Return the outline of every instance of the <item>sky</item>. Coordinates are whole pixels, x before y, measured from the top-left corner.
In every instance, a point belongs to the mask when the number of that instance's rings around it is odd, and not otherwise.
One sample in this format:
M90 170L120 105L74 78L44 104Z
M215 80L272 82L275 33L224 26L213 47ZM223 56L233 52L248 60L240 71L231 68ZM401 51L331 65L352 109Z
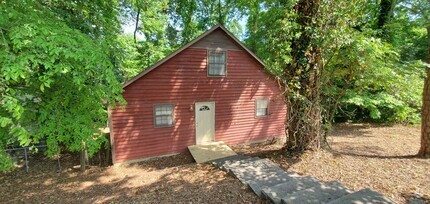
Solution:
M122 25L122 30L124 34L129 34L133 35L135 28L135 21L134 19L127 22ZM244 17L240 19L239 23L241 26L243 30L243 32L237 36L236 37L243 42L246 31L246 29L247 17ZM138 39L142 39L144 38L142 34L138 30L137 37Z
M122 26L122 30L124 34L129 34L133 35L135 28L135 21L130 21L128 22L123 24ZM143 37L142 33L138 31L137 34L137 39L143 39Z

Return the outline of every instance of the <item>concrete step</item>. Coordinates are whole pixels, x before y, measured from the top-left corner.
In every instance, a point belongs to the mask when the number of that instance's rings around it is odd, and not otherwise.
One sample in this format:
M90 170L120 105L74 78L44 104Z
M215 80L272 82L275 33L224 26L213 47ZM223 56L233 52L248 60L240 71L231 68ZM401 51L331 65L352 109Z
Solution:
M336 181L332 181L334 182L329 182L321 183L321 185L312 187L304 190L297 191L293 193L289 194L281 199L282 203L289 204L307 204L326 203L352 193L352 192L347 189L340 183Z
M329 202L331 204L372 204L376 203L381 204L393 204L394 202L389 199L385 197L381 194L372 190L367 188L368 189L363 189L354 193L347 195Z
M188 148L195 161L198 163L204 163L219 159L236 155L236 153L228 146L221 141L217 142L207 142L203 144L194 145L188 146Z
M217 159L210 161L210 163L220 168L221 168L224 164L233 162L238 161L245 159L251 158L252 157L241 155L234 155L232 156L225 157L223 158Z
M244 160L227 163L223 165L223 169L224 168L228 170L248 168L255 169L264 169L275 168L280 169L278 165L275 164L268 159L261 159L257 157L251 157L253 158L244 159Z
M243 183L248 185L258 196L261 196L261 190L264 188L287 182L297 177L301 177L295 173L290 173L286 172L274 163L267 159L261 159L255 160L249 159L246 161L241 162L239 165L231 165L225 167L232 175L238 179Z
M293 173L285 172L279 172L273 174L269 176L259 176L258 179L251 180L245 181L247 182L249 187L257 196L262 197L264 196L262 192L263 189L273 186L288 182L294 179L299 175Z
M219 168L230 173L230 170L233 169L245 168L250 166L254 164L253 162L261 159L257 157L248 157L248 158L240 160L238 160L228 161L221 165Z
M310 176L305 176L307 177L297 177L288 182L279 184L274 186L268 187L262 189L262 194L265 199L269 200L273 203L277 204L281 203L281 199L289 194L302 190L316 186L320 186L321 182L316 179L315 178Z

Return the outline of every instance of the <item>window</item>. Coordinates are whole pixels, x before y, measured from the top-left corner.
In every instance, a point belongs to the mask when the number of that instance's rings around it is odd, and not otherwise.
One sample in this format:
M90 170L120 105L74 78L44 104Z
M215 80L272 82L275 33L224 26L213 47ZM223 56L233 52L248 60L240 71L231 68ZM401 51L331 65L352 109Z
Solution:
M268 99L256 99L256 117L263 117L268 115Z
M159 104L154 106L154 119L155 127L169 127L174 125L174 118L173 114L174 110L174 105L172 104Z
M225 76L226 74L226 52L224 51L219 51L212 50L208 51L208 76Z
M203 106L198 110L201 111L208 111L211 109L207 106Z

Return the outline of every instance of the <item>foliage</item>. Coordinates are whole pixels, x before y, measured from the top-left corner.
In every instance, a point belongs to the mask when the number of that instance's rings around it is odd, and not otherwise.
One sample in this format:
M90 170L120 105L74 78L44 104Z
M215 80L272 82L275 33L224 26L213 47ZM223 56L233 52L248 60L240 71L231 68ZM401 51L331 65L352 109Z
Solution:
M422 66L420 62L417 61L418 64L408 64L401 66L397 69L393 69L389 67L385 67L377 69L378 73L374 73L375 69L368 69L364 70L363 74L358 75L362 80L354 80L355 87L347 92L341 100L342 108L346 113L345 115L354 120L362 121L368 120L382 122L388 122L419 123L420 119L420 112L422 104L421 96L423 83L422 79L424 75L423 70L416 70L416 68ZM368 80L364 77L374 75L378 76L378 80ZM414 72L408 71L408 68L414 70ZM422 71L417 73L416 71ZM352 114L352 112L357 112Z
M285 88L284 95L287 107L287 121L286 125L287 141L285 148L290 151L302 151L311 146L319 146L322 132L320 89L319 87L322 68L320 63L321 57L321 51L319 47L319 34L318 21L321 1L305 0L300 0L294 4L293 12L289 18L296 24L296 28L291 29L290 37L292 35L290 51L291 60L287 63L281 63L282 67L282 74L280 78Z
M349 80L348 83L353 84L341 100L340 109L338 113L338 117L359 121L367 120L381 122L392 122L415 123L420 122L420 115L422 103L422 92L424 72L422 59L426 58L422 55L426 48L425 37L425 31L419 23L413 21L410 15L401 3L394 8L394 15L391 20L387 22L384 28L386 35L381 38L373 38L372 30L365 30L360 33L365 36L355 45L358 49L363 48L368 55L363 55L365 58L358 56L358 63L351 63L366 68L361 71L354 74L355 79ZM342 53L348 56L354 55L354 53ZM341 58L341 62L349 62L346 60Z
M0 170L4 171L13 169L13 163L11 159L8 154L4 151L3 151L1 152L0 153Z
M139 30L143 35L143 39L140 41L138 41L138 50L141 55L143 62L143 66L147 67L153 64L161 59L171 52L173 48L169 46L169 42L167 38L166 32L166 28L168 23L168 16L166 12L167 6L167 0L163 0L161 1L147 1L141 2L137 1L135 5L137 9L141 9L140 19L141 23Z
M169 18L170 20L168 28L168 34L170 43L173 47L177 47L183 45L196 37L200 34L216 24L219 23L223 25L232 32L240 36L243 31L239 21L243 14L241 7L240 1L229 1L221 0L217 1L205 0L193 1L171 0L169 2Z
M283 2L271 1L256 1L254 2L250 2L248 6L249 14L245 44L260 57L266 62L268 71L277 76L282 76L282 65L291 61L291 57L289 54L291 51L291 40L295 37L291 31L300 27L289 17L293 17L293 2L287 1Z
M4 151L3 146L4 146L0 140L0 171L4 171L13 169L13 161L7 153L8 152Z
M388 18L380 16L378 3L358 0L356 1L321 1L317 23L313 28L315 32L313 39L321 49L321 61L323 68L320 85L321 89L324 121L328 125L335 119L361 121L366 120L382 122L418 122L421 103L421 92L423 73L421 60L425 58L426 42L426 29L412 19L404 7L399 4L394 8L392 16ZM299 26L292 20L295 18L292 7L295 1L254 1L248 4L249 18L247 25L247 32L246 45L259 55L266 63L268 71L282 78L283 65L292 61L291 44L296 36L294 32ZM384 18L384 35L380 35L380 31L377 25L382 23L378 18ZM299 31L298 36L303 35Z
M119 36L119 41L122 53L121 59L122 63L120 64L120 68L122 72L125 81L129 80L130 79L140 73L145 68L145 64L143 64L144 60L140 60L142 56L141 55L138 50L135 43L134 42L133 36L127 35L123 35Z
M208 29L217 23L221 23L234 33L238 34L242 34L242 28L239 22L241 15L239 1L218 1L215 4L211 1L204 0L196 1L165 0L159 1L148 1L131 0L123 2L122 15L124 22L135 22L135 36L120 36L121 54L121 76L124 76L124 80L127 80L154 64L172 52L172 51L189 42Z
M105 140L98 128L105 127L107 118L106 105L115 103L122 100L121 95L122 89L116 78L116 59L112 53L116 29L110 30L110 26L115 26L107 18L116 18L114 11L108 9L107 13L93 13L97 16L89 15L102 6L88 2L66 4L51 2L41 4L33 1L24 1L20 3L1 2L0 7L1 13L5 14L0 20L1 47L0 52L0 95L0 133L1 143L6 144L25 146L33 145L45 141L48 146L47 155L53 156L61 152L64 147L71 151L79 151L86 147L90 155L99 149ZM85 15L82 17L72 12L68 18L64 12L74 9ZM101 22L105 27L101 27L94 22Z
M169 42L167 34L167 28L169 20L167 11L168 7L168 0L156 1L149 1L131 0L129 1L125 1L123 6L125 7L124 11L122 14L124 21L130 22L134 22L135 30L133 41L126 36L122 36L121 44L125 52L123 59L127 61L129 57L134 58L138 57L140 61L138 64L142 67L140 71L150 66L163 58L173 50L174 46ZM128 79L137 73L131 70L138 70L126 66L122 66L122 70L126 75L126 79ZM132 46L136 47L135 48L134 52ZM130 57L126 55L130 53ZM131 63L129 61L124 63Z

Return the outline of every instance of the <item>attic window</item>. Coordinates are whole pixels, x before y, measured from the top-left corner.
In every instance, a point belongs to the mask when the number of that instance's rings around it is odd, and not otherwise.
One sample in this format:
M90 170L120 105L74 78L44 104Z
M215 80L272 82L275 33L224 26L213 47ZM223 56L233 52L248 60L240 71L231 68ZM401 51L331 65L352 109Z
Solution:
M208 53L208 76L225 76L226 74L226 53L225 51L221 51L209 50Z
M174 105L172 104L156 104L158 105L154 105L154 121L155 127L170 127L174 125L174 114L173 116L174 110Z
M262 98L264 99L256 99L256 117L264 117L268 115L268 99L266 99Z

